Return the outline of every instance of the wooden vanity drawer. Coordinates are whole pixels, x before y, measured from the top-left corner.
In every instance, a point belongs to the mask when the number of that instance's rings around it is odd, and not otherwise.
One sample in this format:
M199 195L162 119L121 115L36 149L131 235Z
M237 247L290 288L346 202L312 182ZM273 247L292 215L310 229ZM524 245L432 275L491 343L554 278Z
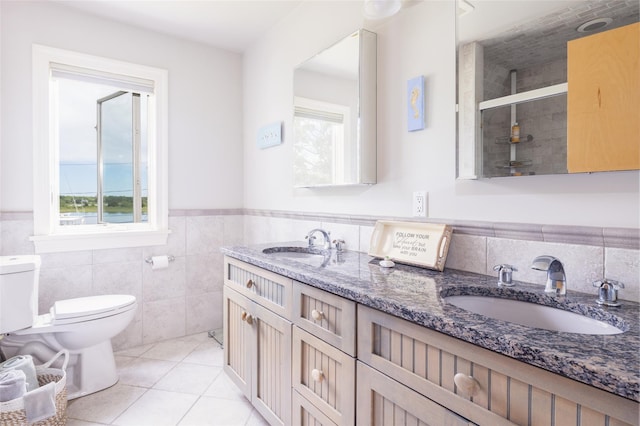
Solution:
M325 342L297 327L293 327L293 365L292 378L294 390L316 407L328 418L337 425L353 425L355 421L355 359Z
M293 320L294 324L352 356L356 356L356 340L355 336L356 326L356 303L319 289L294 281L293 286L294 291L293 306Z
M474 426L474 424L418 393L361 362L357 362L357 372L358 394L357 404L358 408L358 424L387 426L406 425L426 426L431 425L462 426Z
M441 405L478 424L505 425L602 425L638 424L638 403L541 369L376 310L358 305L358 359ZM457 384L453 378L459 374ZM466 385L470 391L463 390Z
M293 425L308 426L338 426L328 418L324 413L304 398L295 390L292 393L292 417Z
M276 274L227 256L224 257L224 280L225 284L254 301L264 306L279 315L291 321L292 303L292 280L283 276Z

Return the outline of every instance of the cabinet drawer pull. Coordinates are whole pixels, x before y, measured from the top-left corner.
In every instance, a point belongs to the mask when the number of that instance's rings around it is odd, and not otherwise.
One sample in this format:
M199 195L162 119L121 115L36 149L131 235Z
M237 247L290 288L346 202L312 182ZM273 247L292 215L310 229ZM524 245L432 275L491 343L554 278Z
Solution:
M317 369L313 369L311 373L311 375L312 379L316 382L322 382L324 379L324 375L322 371Z
M311 312L311 314L312 318L316 321L319 321L323 319L324 317L324 313L315 309L314 308Z
M241 316L242 321L244 321L250 325L253 323L253 317L245 311L242 311Z
M247 280L246 284L246 288L252 288L254 284L253 280L249 279L250 280Z
M462 394L468 397L472 397L477 395L481 388L479 382L475 378L466 375L462 373L457 373L454 377L454 382L457 387Z

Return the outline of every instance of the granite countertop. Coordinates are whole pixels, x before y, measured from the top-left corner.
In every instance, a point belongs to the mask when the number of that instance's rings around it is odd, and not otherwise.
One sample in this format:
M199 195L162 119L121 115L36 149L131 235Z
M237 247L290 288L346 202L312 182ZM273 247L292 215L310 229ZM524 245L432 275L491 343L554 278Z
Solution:
M398 264L392 268L381 268L376 259L364 253L347 251L338 254L335 250L325 251L325 256L315 256L310 259L296 258L287 253L263 254L263 249L271 247L296 246L305 247L304 241L250 246L223 247L222 252L229 256L326 291L527 363L635 401L640 401L640 304L623 301L620 308L604 308L595 303L596 294L573 292L569 281L567 296L557 298L545 295L543 286L514 281L515 287L498 287L496 277L448 269L442 272ZM611 323L626 331L615 335L590 335L542 330L497 320L475 314L444 302L443 296L462 295L487 295L521 300L559 307Z

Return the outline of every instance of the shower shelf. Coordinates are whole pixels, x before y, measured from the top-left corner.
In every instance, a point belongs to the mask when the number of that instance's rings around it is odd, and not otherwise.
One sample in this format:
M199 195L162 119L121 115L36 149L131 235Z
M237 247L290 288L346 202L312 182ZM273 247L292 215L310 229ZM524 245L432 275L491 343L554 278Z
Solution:
M510 162L506 164L502 163L497 163L496 166L502 168L517 168L528 167L532 165L532 160L517 160L513 161L510 161Z
M496 137L495 140L495 144L512 145L516 145L520 143L533 141L533 136L529 134L525 138L521 138L520 142L511 142L509 136L503 137Z

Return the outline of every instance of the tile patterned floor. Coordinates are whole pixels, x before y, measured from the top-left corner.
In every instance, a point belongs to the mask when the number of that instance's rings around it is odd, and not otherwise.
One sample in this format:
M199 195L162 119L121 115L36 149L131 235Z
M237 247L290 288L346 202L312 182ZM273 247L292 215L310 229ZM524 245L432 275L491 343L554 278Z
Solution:
M239 390L222 371L223 361L223 352L219 344L205 333L202 333L116 352L115 356L120 380L116 385L100 392L70 401L67 410L69 426L117 425L122 426L262 426L268 425L253 408Z

